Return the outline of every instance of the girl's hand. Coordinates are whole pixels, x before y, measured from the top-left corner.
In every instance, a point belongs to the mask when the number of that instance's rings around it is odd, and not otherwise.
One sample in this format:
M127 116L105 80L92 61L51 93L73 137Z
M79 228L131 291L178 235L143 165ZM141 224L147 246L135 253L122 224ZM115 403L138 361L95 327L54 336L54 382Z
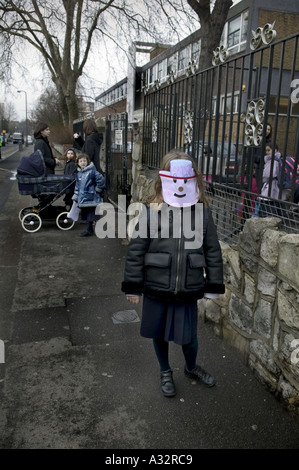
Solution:
M140 296L134 295L127 295L126 297L128 301L134 304L139 304L140 300Z

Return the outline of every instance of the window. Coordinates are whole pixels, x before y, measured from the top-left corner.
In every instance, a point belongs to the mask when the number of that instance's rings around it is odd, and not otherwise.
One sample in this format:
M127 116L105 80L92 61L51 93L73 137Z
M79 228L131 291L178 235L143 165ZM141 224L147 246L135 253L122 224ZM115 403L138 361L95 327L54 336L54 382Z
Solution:
M185 70L188 64L189 60L189 56L188 51L189 53L189 48L185 48L185 49L180 50L178 54L178 70Z
M169 75L171 71L176 72L177 68L177 57L178 56L174 55L169 58L168 57L167 64L167 75Z
M141 86L146 87L148 83L147 77L148 78L147 72L145 70L142 74L142 80L141 78L142 84L143 85Z
M245 50L246 46L247 33L248 25L248 9L245 12L227 22L224 27L220 44L225 46L228 50L231 55L241 51Z
M279 100L278 113L281 115L288 115L289 97L286 97L280 96ZM277 96L271 96L269 100L269 108L268 110L269 114L274 114L276 113L277 103ZM290 112L291 116L298 116L299 114L299 103L291 103L291 108Z
M299 117L299 103L291 103L291 114L292 116L296 116Z
M228 95L226 98L226 102L224 95L221 99L221 103L220 112L222 114L230 114L231 112L236 113L238 112L239 96L240 95L234 95L234 96L233 100L232 99L232 98L233 97ZM233 103L232 105L232 101L233 101Z
M157 65L154 65L148 69L148 83L149 85L154 83L154 82L157 78Z
M212 98L212 115L215 116L216 114L216 98Z
M191 61L196 61L198 60L200 56L201 46L201 42L200 40L192 44L191 49Z
M240 18L236 18L228 23L228 27L227 42L228 48L231 48L236 45L240 42L240 29L241 25L240 22Z
M157 78L160 80L164 78L166 74L166 60L163 60L157 64Z

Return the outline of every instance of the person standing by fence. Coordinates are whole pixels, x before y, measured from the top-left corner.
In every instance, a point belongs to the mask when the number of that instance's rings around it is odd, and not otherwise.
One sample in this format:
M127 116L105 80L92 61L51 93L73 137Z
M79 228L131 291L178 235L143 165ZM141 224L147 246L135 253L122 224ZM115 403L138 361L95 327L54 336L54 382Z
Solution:
M173 373L169 361L169 342L173 341L181 346L185 360L184 374L209 388L215 384L215 378L196 363L198 350L197 327L197 299L205 297L217 297L224 292L222 254L216 230L204 191L202 176L198 172L196 165L190 156L178 151L172 151L164 157L159 175L155 185L155 193L144 206L147 228L145 237L141 236L135 231L131 239L127 253L122 291L126 293L127 300L134 304L138 304L143 293L143 303L141 327L140 332L142 336L153 339L153 344L160 368L161 390L164 396L169 397L176 395L176 389L173 379ZM187 249L186 245L187 237L184 231L183 215L182 211L188 209L191 214L191 224L195 224L195 233L202 235L202 240L196 248ZM171 208L166 218L169 224L169 237L163 236L162 212L166 209L166 213ZM196 228L196 214L199 209L203 211L203 225ZM150 217L158 217L160 221L154 235ZM178 216L180 221L176 227L174 218ZM175 237L175 232L179 227L179 236ZM140 217L136 230L143 219Z
M103 134L98 132L98 128L94 119L87 119L83 124L83 131L86 137L86 141L79 134L75 133L74 136L75 146L79 149L84 153L88 155L91 161L99 172L103 173L100 164L100 151L101 145L103 141Z
M279 196L279 189L281 173L281 155L276 145L274 150L275 152L273 156L273 147L271 143L267 143L266 148L266 154L264 158L263 185L261 191L260 204L259 217L283 217L281 203L277 200Z

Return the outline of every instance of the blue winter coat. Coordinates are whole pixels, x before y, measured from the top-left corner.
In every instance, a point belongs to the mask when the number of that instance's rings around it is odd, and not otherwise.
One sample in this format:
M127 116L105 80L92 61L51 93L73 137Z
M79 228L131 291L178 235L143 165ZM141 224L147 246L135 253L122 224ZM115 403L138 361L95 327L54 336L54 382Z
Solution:
M74 193L72 199L77 202L80 208L85 207L96 207L99 203L103 201L103 195L105 188L105 179L103 175L97 171L92 161L88 166L83 169L79 168L77 173L76 182Z

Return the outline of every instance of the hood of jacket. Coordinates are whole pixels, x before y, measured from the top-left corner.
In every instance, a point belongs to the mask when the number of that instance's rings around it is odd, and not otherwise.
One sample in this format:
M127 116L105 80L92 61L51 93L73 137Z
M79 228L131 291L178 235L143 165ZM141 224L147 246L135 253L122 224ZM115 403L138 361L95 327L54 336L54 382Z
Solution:
M95 166L93 162L92 162L88 165L83 169L82 170L79 166L78 168L78 172L87 172L93 169L96 170Z

